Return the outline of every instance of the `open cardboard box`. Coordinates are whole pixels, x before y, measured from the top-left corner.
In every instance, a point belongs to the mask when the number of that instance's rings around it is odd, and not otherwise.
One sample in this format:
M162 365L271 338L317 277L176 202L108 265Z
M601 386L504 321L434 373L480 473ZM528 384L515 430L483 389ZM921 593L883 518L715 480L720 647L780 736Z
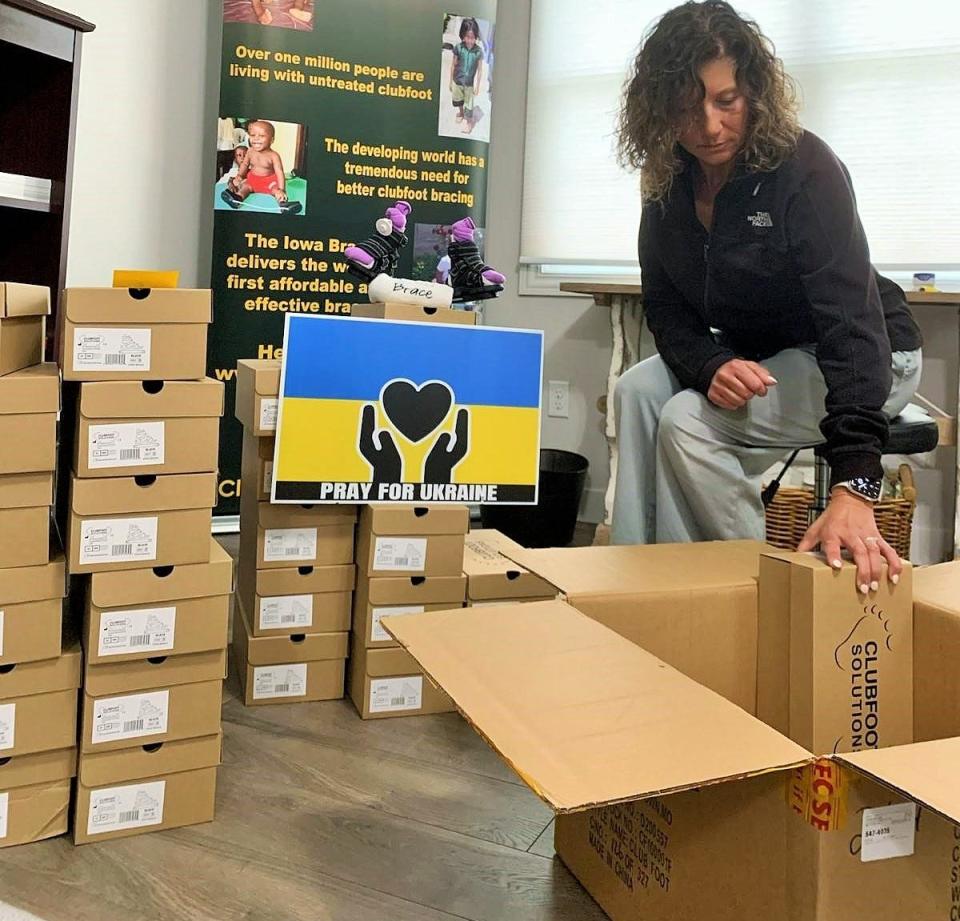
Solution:
M794 921L902 921L905 912L924 921L948 917L956 905L957 843L960 818L960 739L857 752L820 759L750 714L562 601L436 612L382 620L385 627L528 786L557 813L557 853L614 921L640 918L667 921L735 921L782 918ZM919 820L897 821L886 807L920 805ZM871 859L896 854L908 837L917 850L913 857ZM853 791L844 802L837 786Z

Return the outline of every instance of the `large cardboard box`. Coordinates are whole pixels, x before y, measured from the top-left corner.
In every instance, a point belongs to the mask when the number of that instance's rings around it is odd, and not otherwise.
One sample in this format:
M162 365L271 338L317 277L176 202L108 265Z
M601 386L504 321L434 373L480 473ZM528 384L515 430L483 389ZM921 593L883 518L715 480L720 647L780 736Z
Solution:
M435 306L377 302L379 303L354 304L351 308L351 316L364 318L464 325L476 325L476 312Z
M754 540L638 546L615 546L506 551L512 559L558 588L572 606L650 652L687 675L750 712L755 712L757 644L757 578L760 554L772 548Z
M960 662L960 561L914 569L913 575L914 617L914 699L915 737L918 742L960 736L960 668L954 667L954 663Z
M0 667L55 658L60 655L62 644L62 611L66 588L65 561L62 554L57 554L53 561L45 565L0 570Z
M557 590L551 583L520 565L512 558L523 553L524 547L494 529L479 529L468 532L465 543L463 571L467 578L467 604L474 605L501 603L517 600L549 600L557 596Z
M757 716L817 755L905 744L913 742L913 641L912 568L906 563L898 586L882 577L879 590L865 598L855 591L855 567L849 562L837 571L814 554L770 553L760 560Z
M74 747L76 743L77 711L77 689L80 685L81 657L79 644L71 644L55 658L23 663L0 670L0 758Z
M204 736L115 751L81 754L78 773L78 788L74 810L73 833L75 845L212 821L214 815L216 780L216 771L221 759L221 734L212 733Z
M118 662L224 649L227 645L229 613L233 583L233 561L216 540L209 538L209 562L186 565L93 574L89 579L84 628L84 645L87 666L107 662Z
M63 834L67 831L72 778L76 775L77 753L74 747L3 759L0 763L0 847L8 847L32 842Z
M267 360L245 359L238 361L236 379L235 415L248 433L256 437L273 437L276 431L278 414L281 364L279 360Z
M458 576L462 574L464 537L469 528L469 509L465 506L413 506L379 505L361 507L357 542L357 563L361 573L371 576L399 575Z
M69 571L74 574L207 562L209 558L212 508L216 501L216 473L159 476L148 475L94 479L71 477L69 518L67 528Z
M338 699L344 695L345 660L348 652L348 634L343 632L262 637L253 637L244 607L238 600L235 612L233 631L233 651L245 706Z
M56 431L57 415L60 409L60 380L56 366L48 363L33 366L0 378L0 442L3 446L0 456L0 474L46 472L54 472L56 465Z
M395 647L396 643L380 625L381 617L420 613L429 610L440 610L463 607L467 582L467 576L405 577L400 576L371 578L365 576L359 578L354 603L354 629L356 640L368 648Z
M735 921L782 918L792 921L897 921L907 916L927 921L948 917L958 902L957 878L960 804L955 776L960 765L960 739L843 754L821 759L711 691L561 601L387 618L383 623L529 787L557 812L556 852L614 921ZM922 806L918 827L912 805ZM916 843L916 854L906 857L909 843Z
M224 384L205 378L199 381L128 381L84 383L79 387L77 432L73 462L75 473L81 477L105 477L132 474L168 474L216 472L218 467L219 420L223 412Z
M350 663L349 694L362 720L452 712L454 707L449 697L426 677L418 664L407 652L400 648L366 649L355 633Z
M50 472L0 475L0 569L13 567L42 565L49 560L50 510L53 499L53 476Z
M124 380L198 380L206 375L206 349L208 325L212 318L211 294L210 290L174 289L68 288L64 292L59 315L58 356L64 379L69 381Z
M47 287L10 282L0 282L0 376L40 363L43 358L45 319L50 312L50 293Z
M251 565L240 566L239 591L245 611L250 612L252 637L273 636L297 633L331 633L348 631L351 627L353 590L356 582L356 567L352 564L324 567L305 566L292 568L257 570Z

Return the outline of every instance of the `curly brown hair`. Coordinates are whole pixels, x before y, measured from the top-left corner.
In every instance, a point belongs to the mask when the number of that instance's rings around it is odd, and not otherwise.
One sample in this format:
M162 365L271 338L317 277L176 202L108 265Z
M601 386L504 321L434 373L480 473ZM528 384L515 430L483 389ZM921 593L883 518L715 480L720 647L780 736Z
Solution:
M691 105L703 100L704 88L698 72L708 62L727 55L734 60L738 87L748 101L748 123L741 155L749 170L775 170L793 151L802 131L797 118L795 85L776 56L772 43L763 35L756 23L739 15L725 0L685 3L665 13L648 31L634 60L624 88L618 128L618 160L624 166L641 170L641 190L644 201L662 200L668 195L675 175L682 169L676 143Z

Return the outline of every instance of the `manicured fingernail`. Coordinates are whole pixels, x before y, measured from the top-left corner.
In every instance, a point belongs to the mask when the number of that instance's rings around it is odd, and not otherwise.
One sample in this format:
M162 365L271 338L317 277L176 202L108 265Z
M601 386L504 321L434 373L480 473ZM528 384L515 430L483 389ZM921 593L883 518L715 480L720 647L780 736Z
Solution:
M842 561L839 559L834 559L831 563L832 567L838 570L842 568Z
M878 591L879 589L879 582L877 581L873 581L870 583L870 587L872 591Z
M860 592L863 594L867 594L869 589L868 585L866 584L861 584L859 587Z
M891 576L891 582L895 585L899 584L900 578L899 574L895 574Z
M775 385L778 384L778 380L771 376L767 378L767 383Z

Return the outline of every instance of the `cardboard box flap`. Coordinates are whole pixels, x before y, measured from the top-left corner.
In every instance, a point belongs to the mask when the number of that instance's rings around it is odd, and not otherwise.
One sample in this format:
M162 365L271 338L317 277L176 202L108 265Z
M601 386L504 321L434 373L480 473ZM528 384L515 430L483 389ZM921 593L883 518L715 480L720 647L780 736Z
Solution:
M954 823L960 823L960 785L957 780L960 769L960 737L942 740L835 755L836 760L875 780Z
M279 360L246 359L238 361L237 372L238 384L241 379L256 394L268 397L278 397L280 386L280 372L281 364Z
M58 367L52 363L42 363L0 377L0 415L57 413L60 409L60 382Z
M916 568L913 575L913 594L914 602L923 604L949 611L960 612L960 560L935 565Z
M135 476L95 479L71 478L71 509L79 516L131 515L135 513L212 507L216 502L216 473L149 476Z
M64 292L62 309L67 320L75 324L106 323L120 325L127 324L210 323L212 318L211 290L207 289L179 289L67 288Z
M223 414L224 386L222 382L207 378L199 381L125 381L85 382L80 385L80 414L87 419L151 419L217 417Z
M380 505L376 506L363 506L361 510L361 527L377 535L386 536L390 535L439 534L466 534L469 529L469 509L465 506L447 506L425 505L404 506L396 505Z
M0 569L0 609L3 605L25 603L66 597L66 570L65 559L62 553L56 551L47 565Z
M569 596L589 593L617 595L638 593L677 592L677 572L683 572L684 589L691 591L705 590L736 585L751 585L758 574L760 554L773 548L755 541L718 541L689 544L671 544L538 549L527 549L520 552L506 550L505 555L542 577Z
M230 594L233 590L233 562L231 557L215 539L210 537L210 561L206 563L93 573L90 578L90 595L93 605L100 609L124 606L143 606L152 602L211 597Z
M551 601L436 612L385 618L380 623L408 650L434 682L452 698L457 707L524 780L554 811L565 813L673 792L796 766L810 760L811 754L727 701L563 602Z
M0 317L8 317L43 316L50 314L50 289L44 286L9 282L0 282Z
M513 597L533 597L555 595L556 591L550 582L530 571L504 553L519 554L525 552L523 547L496 531L482 529L469 532L465 541L463 570L468 580L467 592L471 599L489 599Z

